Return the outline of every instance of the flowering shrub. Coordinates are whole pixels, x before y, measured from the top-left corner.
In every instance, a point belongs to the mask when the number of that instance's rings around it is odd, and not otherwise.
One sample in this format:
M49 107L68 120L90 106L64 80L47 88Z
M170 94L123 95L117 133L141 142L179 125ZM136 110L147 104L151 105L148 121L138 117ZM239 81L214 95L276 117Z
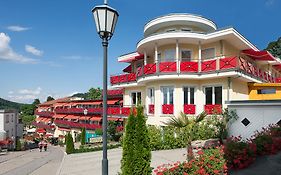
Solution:
M240 137L231 137L227 139L227 143L226 141L224 152L225 150L225 157L227 161L228 167L232 169L241 169L246 167L253 163L256 157L256 145L253 143L249 141L244 141L240 140L243 139L239 136Z
M165 164L161 166L159 166L153 171L158 175L188 175L186 174L193 175L199 175L218 174L222 174L227 173L227 168L226 163L223 156L223 148L221 147L217 147L219 148L216 148L201 150L197 153L201 156L188 162L182 162L184 163L177 162L173 164Z

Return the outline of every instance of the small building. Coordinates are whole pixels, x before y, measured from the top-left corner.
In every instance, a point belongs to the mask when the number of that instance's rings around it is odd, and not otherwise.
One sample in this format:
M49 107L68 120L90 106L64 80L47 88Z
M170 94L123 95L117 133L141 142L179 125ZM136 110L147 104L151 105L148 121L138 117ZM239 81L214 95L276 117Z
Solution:
M15 110L0 110L0 142L7 144L8 144L9 148L15 148L16 139L19 138L21 138L23 135L23 125L20 119L19 118L19 113Z

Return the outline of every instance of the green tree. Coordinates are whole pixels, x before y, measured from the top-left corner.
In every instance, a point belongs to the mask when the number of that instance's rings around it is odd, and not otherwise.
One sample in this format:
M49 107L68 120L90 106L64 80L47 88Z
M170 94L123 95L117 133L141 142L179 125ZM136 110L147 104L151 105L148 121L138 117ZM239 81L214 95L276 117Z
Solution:
M137 106L137 115L135 116L131 113L128 119L128 123L126 124L126 128L124 137L123 146L123 154L121 162L121 166L122 174L125 175L133 175L131 174L140 175L146 175L151 174L151 172L152 168L150 167L151 157L150 141L148 135L148 129L147 129L145 116L143 114L143 108L139 106L138 108Z
M95 100L96 99L101 99L102 95L102 90L99 88L90 88L88 92L87 93L87 99Z
M22 115L21 118L24 125L25 126L29 127L31 125L34 120L35 122L35 118L37 118L33 115Z
M123 146L122 144L123 150L122 154L121 167L122 175L133 175L134 173L135 155L134 156L135 152L136 133L136 123L135 116L131 113L128 118L128 120L126 124L125 131L123 139Z
M55 100L52 96L48 96L47 98L47 102L50 101Z
M21 114L24 115L34 115L34 111L36 108L36 106L32 104L23 104L25 105L21 106Z
M116 141L117 142L119 141L121 136L122 136L122 133L121 132L117 132L117 122L115 121L109 121L108 126L108 127L107 131L109 136L112 141Z
M85 145L86 137L86 129L84 128L82 128L81 137L81 145Z
M73 138L71 134L69 133L68 132L66 139L66 153L69 154L73 153L75 151L74 147Z
M269 51L273 56L281 58L281 37L276 41L270 42L265 50Z
M152 171L152 168L150 167L151 157L151 153L150 142L148 134L148 130L145 117L143 113L143 107L139 106L138 108L137 106L136 126L136 130L135 133L136 135L135 140L136 138L135 144L135 148L136 152L135 154L136 162L134 168L135 169L134 174L139 175L150 175Z
M31 103L35 106L39 105L41 103L39 99L38 98L33 100L35 101L33 103Z

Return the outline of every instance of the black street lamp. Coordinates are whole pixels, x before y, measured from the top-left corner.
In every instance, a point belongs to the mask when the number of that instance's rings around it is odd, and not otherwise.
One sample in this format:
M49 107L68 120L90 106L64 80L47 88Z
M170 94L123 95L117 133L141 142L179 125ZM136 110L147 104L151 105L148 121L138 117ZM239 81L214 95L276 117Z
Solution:
M96 25L96 28L99 35L102 40L103 51L104 56L103 65L103 118L102 122L103 134L102 138L103 140L103 150L102 169L102 175L108 175L108 169L107 148L107 54L108 42L111 38L113 35L117 21L118 17L119 16L117 11L107 5L107 0L104 0L104 5L94 7L92 11Z

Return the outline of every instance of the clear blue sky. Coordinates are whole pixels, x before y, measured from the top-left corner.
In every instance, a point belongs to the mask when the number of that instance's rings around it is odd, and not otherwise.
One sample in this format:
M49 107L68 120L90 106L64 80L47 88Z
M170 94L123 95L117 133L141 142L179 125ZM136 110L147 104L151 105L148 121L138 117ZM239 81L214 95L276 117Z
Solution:
M65 96L77 92L85 92L91 87L102 87L102 52L101 41L98 37L92 17L91 10L94 6L102 4L103 0L23 0L1 0L0 11L0 97L21 102L32 102L35 97L45 101L47 95L51 95L56 98ZM192 13L202 15L214 21L218 27L234 26L237 30L260 49L264 49L270 41L276 40L281 34L281 12L280 14L281 4L280 0L237 0L233 1L219 0L214 1L206 0L109 0L109 5L118 10L120 15L115 33L110 42L109 53L109 74L120 73L127 64L117 62L117 56L130 52L135 51L137 42L143 37L143 28L146 22L158 16L170 13Z

